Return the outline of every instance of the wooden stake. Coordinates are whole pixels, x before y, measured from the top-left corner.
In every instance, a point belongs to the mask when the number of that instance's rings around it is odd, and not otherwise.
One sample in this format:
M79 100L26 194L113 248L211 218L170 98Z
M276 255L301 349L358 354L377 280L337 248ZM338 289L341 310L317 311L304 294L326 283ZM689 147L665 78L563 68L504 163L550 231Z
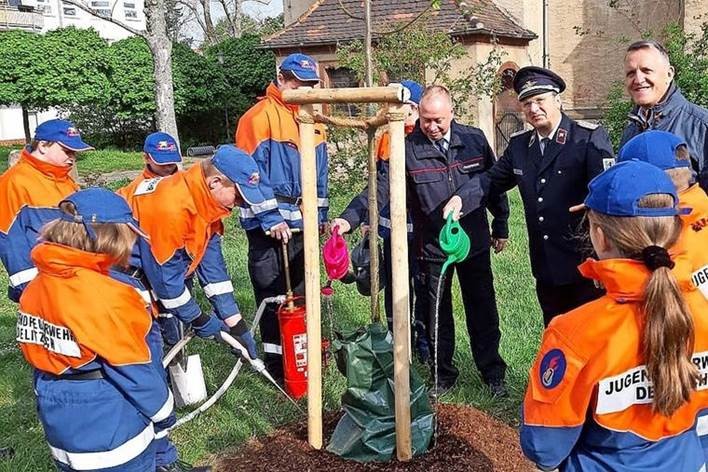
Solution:
M321 449L323 444L322 419L321 335L320 320L320 286L319 239L317 193L317 179L315 145L314 112L312 104L300 107L298 120L300 137L302 205L304 241L305 294L307 318L307 364L308 390L308 443L315 449Z
M283 91L282 95L284 102L294 104L335 103L401 103L407 101L410 96L409 91L398 83L387 87L353 88L344 88L328 89L303 87L296 89Z
M391 226L391 265L394 269L392 276L394 360L396 450L399 461L409 461L412 457L410 395L409 352L410 348L409 337L409 281L406 198L405 151L404 141L405 137L404 124L405 116L401 105L389 105L390 158L389 163Z
M370 298L371 314L372 321L376 323L380 323L379 290L380 264L378 247L379 212L377 196L377 161L375 135L375 129L371 128L367 130L368 144L368 210L369 232L367 236L369 238L370 260L370 282L371 294Z

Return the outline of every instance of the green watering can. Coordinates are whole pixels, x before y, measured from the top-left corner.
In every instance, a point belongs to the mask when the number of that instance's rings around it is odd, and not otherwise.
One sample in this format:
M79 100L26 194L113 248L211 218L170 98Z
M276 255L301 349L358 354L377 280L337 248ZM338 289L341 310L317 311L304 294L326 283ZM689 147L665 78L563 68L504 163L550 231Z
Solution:
M470 238L461 227L459 221L453 221L452 212L449 213L445 226L441 230L439 236L439 242L441 247L447 258L442 269L443 274L446 270L451 264L462 262L468 256L470 249Z

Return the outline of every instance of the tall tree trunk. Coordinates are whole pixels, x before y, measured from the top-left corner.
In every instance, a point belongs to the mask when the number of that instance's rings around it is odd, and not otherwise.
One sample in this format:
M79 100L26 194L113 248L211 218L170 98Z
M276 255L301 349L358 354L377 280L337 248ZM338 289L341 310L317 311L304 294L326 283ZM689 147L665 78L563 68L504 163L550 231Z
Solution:
M22 116L23 128L25 136L25 140L28 145L31 141L31 135L29 123L29 114L25 105L21 105Z
M214 26L211 15L210 6L210 0L201 0L202 8L203 6L206 40L207 44L214 44L216 41L216 36Z
M235 11L233 17L231 21L233 32L234 37L240 38L242 34L242 30L241 25L243 24L242 20L243 16L242 5L244 0L235 0Z
M156 125L159 130L170 134L179 142L174 106L174 93L172 75L172 45L167 33L167 25L165 17L165 0L146 0L145 5L145 10L148 34L147 39L153 58L155 86L156 112Z

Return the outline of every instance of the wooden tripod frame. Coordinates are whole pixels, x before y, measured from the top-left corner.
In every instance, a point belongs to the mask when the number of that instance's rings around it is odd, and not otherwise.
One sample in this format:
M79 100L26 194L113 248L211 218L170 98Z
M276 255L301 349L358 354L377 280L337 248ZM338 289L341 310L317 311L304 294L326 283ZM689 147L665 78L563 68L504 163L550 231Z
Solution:
M405 174L404 121L403 104L409 99L409 91L398 84L386 87L323 89L302 88L283 91L283 100L288 103L301 105L298 116L300 135L302 206L304 232L305 274L308 352L308 442L314 449L321 449L323 444L322 423L322 409L321 334L319 242L315 145L315 122L356 127L369 130L388 123L391 140L389 161L391 225L393 318L396 450L398 459L404 461L412 459L409 368L410 356L409 280ZM327 117L314 113L314 103L385 103L385 114L380 114L365 121ZM378 273L372 275L378 282Z

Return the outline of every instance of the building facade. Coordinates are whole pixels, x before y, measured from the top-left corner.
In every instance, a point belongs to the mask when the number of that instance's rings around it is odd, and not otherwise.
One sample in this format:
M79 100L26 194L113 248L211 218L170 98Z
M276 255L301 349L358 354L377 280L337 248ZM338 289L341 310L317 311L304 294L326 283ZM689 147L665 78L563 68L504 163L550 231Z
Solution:
M440 12L433 12L432 16L457 15L455 22L458 29L450 29L448 23L432 21L431 26L450 33L466 47L468 55L453 65L453 70L464 71L485 59L492 47L489 37L495 36L505 53L499 72L503 86L500 94L493 98L481 97L471 114L465 118L483 129L498 151L504 150L509 134L525 125L511 85L516 70L527 65L545 66L560 74L569 86L563 96L564 109L571 117L593 120L601 118L609 90L614 84L623 80L623 59L626 46L647 31L658 33L670 22L681 24L687 32L699 32L702 22L708 20L708 0L619 0L612 9L608 0L580 0L573 2L554 0L467 0L476 18L485 28L477 34L459 34L459 25L465 22L456 0L442 0ZM364 37L356 25L362 22L351 19L341 8L339 0L284 0L285 29L265 41L264 46L273 49L280 58L293 51L309 52L322 62L326 86L333 70L337 72L335 46L350 38L337 32L337 25L344 24L360 38ZM429 0L387 2L373 0L373 24L393 17L402 21L429 6ZM361 12L360 1L341 0L349 12ZM377 17L377 4L396 5L383 17ZM528 33L511 37L507 34L511 29ZM340 83L344 74L339 70ZM332 38L327 44L324 37Z
M12 29L17 29L41 33L60 28L72 26L79 28L93 28L107 41L112 42L129 37L131 34L119 26L94 16L74 6L58 0L0 0L0 31ZM86 5L105 15L121 21L138 30L144 30L146 25L143 10L145 0L85 0ZM0 107L0 144L23 144L25 140L23 128L21 108L16 106ZM56 111L51 110L29 110L29 120L31 134L39 123L57 117Z

